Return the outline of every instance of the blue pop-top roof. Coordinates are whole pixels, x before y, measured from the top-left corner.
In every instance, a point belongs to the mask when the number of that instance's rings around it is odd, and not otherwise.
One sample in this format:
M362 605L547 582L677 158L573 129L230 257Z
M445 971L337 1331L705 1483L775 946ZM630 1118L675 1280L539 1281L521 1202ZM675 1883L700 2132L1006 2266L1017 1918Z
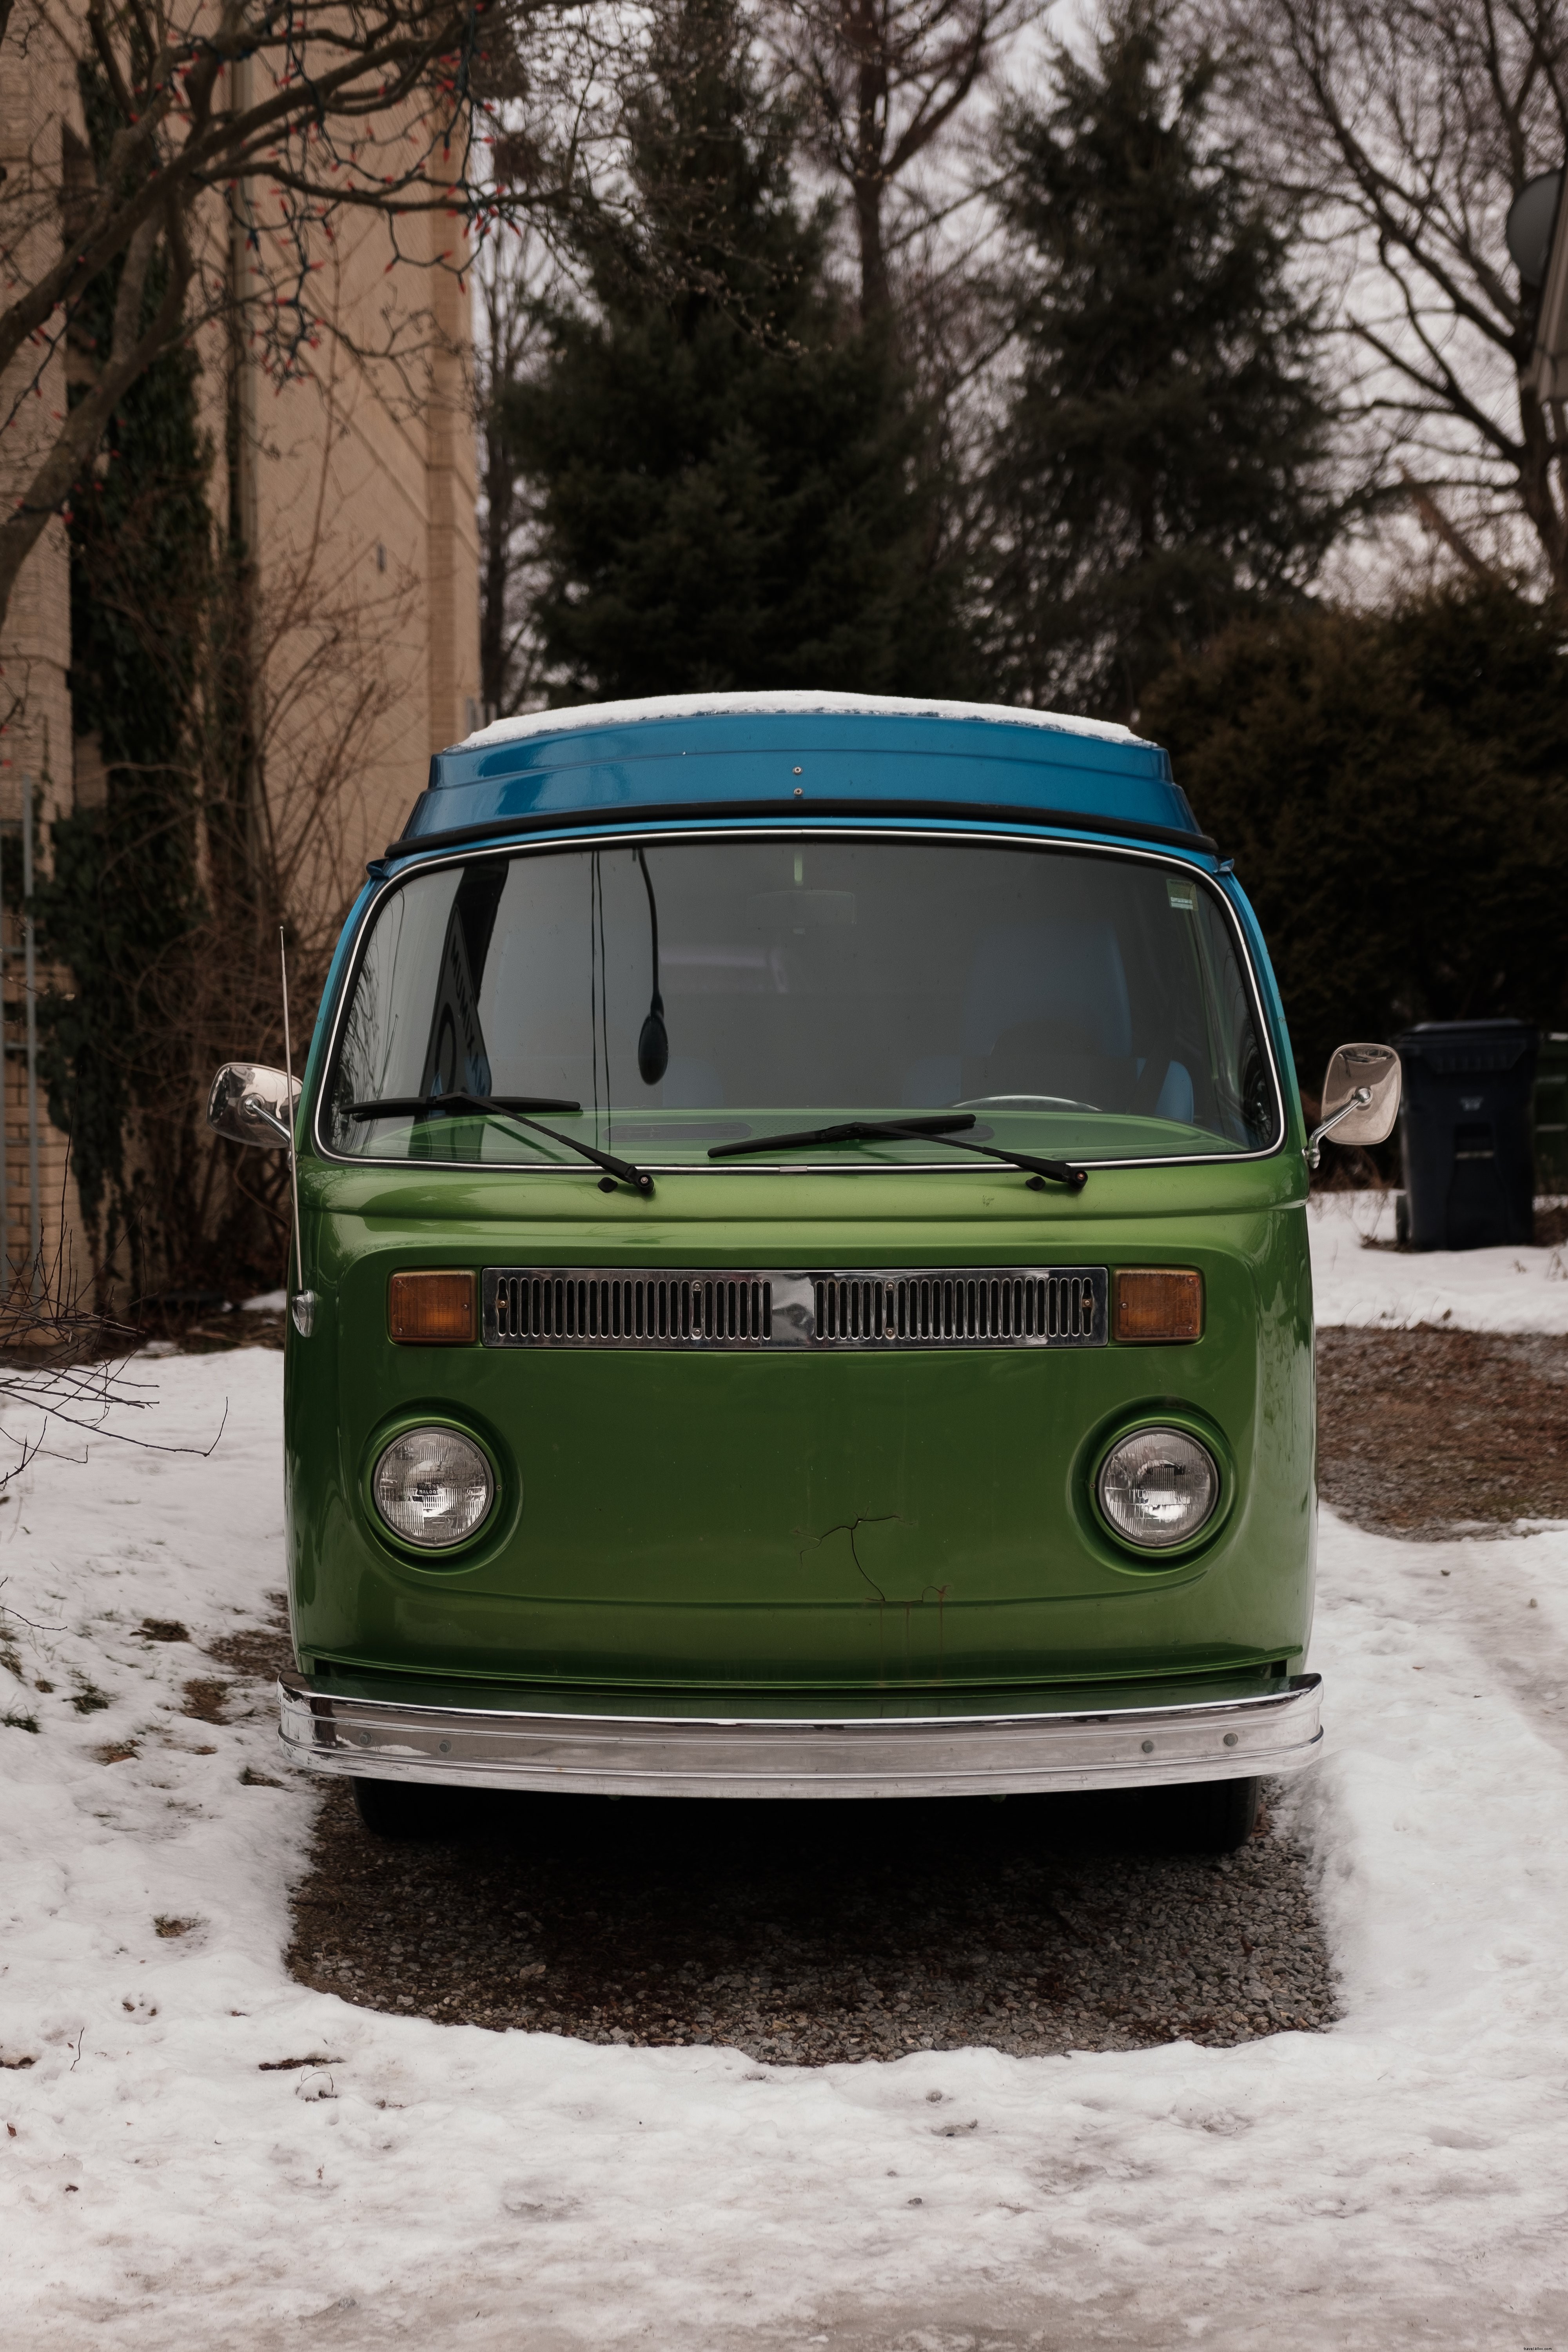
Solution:
M430 778L395 850L405 852L451 839L580 824L695 814L833 816L893 811L978 815L987 813L1207 846L1163 750L1120 727L1001 706L800 692L675 697L536 713L488 727L432 759Z

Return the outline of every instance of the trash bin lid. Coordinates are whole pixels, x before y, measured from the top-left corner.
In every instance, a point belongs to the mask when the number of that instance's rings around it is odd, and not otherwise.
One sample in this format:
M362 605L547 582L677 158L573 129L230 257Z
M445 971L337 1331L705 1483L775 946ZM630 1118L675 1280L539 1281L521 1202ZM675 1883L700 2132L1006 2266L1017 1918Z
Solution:
M1533 1054L1539 1045L1539 1033L1533 1024L1510 1016L1487 1020L1420 1023L1391 1040L1403 1059L1418 1061L1436 1073L1448 1074L1500 1072L1511 1069L1528 1054Z

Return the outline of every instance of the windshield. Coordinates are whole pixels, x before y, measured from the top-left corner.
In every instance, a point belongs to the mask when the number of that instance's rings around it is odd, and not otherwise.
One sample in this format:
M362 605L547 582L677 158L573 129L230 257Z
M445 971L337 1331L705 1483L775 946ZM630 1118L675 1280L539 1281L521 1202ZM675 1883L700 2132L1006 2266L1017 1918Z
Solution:
M578 1139L657 1164L704 1163L710 1146L810 1124L957 1109L973 1112L973 1139L1081 1161L1258 1152L1279 1140L1280 1110L1232 929L1217 894L1190 869L1095 852L890 835L868 839L653 837L641 844L495 854L413 875L380 902L357 966L327 1093L322 1139L354 1158L584 1166L551 1137L470 1103L428 1117L417 1106L456 1093L499 1098ZM778 1160L965 1161L934 1142L889 1138L840 1151L785 1146Z

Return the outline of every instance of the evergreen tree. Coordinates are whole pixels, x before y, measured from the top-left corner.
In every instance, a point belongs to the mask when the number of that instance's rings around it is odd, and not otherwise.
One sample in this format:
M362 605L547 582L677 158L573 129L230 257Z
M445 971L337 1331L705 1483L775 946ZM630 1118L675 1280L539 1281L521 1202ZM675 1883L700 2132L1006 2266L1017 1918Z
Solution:
M1168 56L1166 0L1113 0L1087 62L1058 47L1052 61L1054 100L1043 113L1015 108L1004 128L1011 176L1004 205L1014 249L1010 319L1022 355L990 467L995 665L1019 698L1126 718L1136 710L1145 681L1250 604L1299 592L1312 576L1337 523L1321 479L1330 418L1314 368L1315 318L1289 283L1287 233L1248 190L1238 157L1209 126L1215 68L1204 57L1178 66Z
M618 234L591 207L583 232L593 307L552 318L548 359L537 375L502 393L500 418L539 500L541 590L534 619L557 698L786 686L960 690L958 640L940 566L921 421L884 327L855 331L826 278L826 210L803 214L791 186L792 115L761 91L737 0L686 0L653 20L646 86L631 114L630 160L637 231Z

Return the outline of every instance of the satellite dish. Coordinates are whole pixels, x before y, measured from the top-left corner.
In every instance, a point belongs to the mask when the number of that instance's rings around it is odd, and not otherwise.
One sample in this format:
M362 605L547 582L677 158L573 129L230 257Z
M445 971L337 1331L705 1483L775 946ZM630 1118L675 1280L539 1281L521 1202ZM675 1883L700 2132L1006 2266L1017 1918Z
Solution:
M1525 285L1537 288L1545 282L1563 176L1561 169L1538 174L1528 181L1515 198L1507 215L1505 236L1509 250Z

